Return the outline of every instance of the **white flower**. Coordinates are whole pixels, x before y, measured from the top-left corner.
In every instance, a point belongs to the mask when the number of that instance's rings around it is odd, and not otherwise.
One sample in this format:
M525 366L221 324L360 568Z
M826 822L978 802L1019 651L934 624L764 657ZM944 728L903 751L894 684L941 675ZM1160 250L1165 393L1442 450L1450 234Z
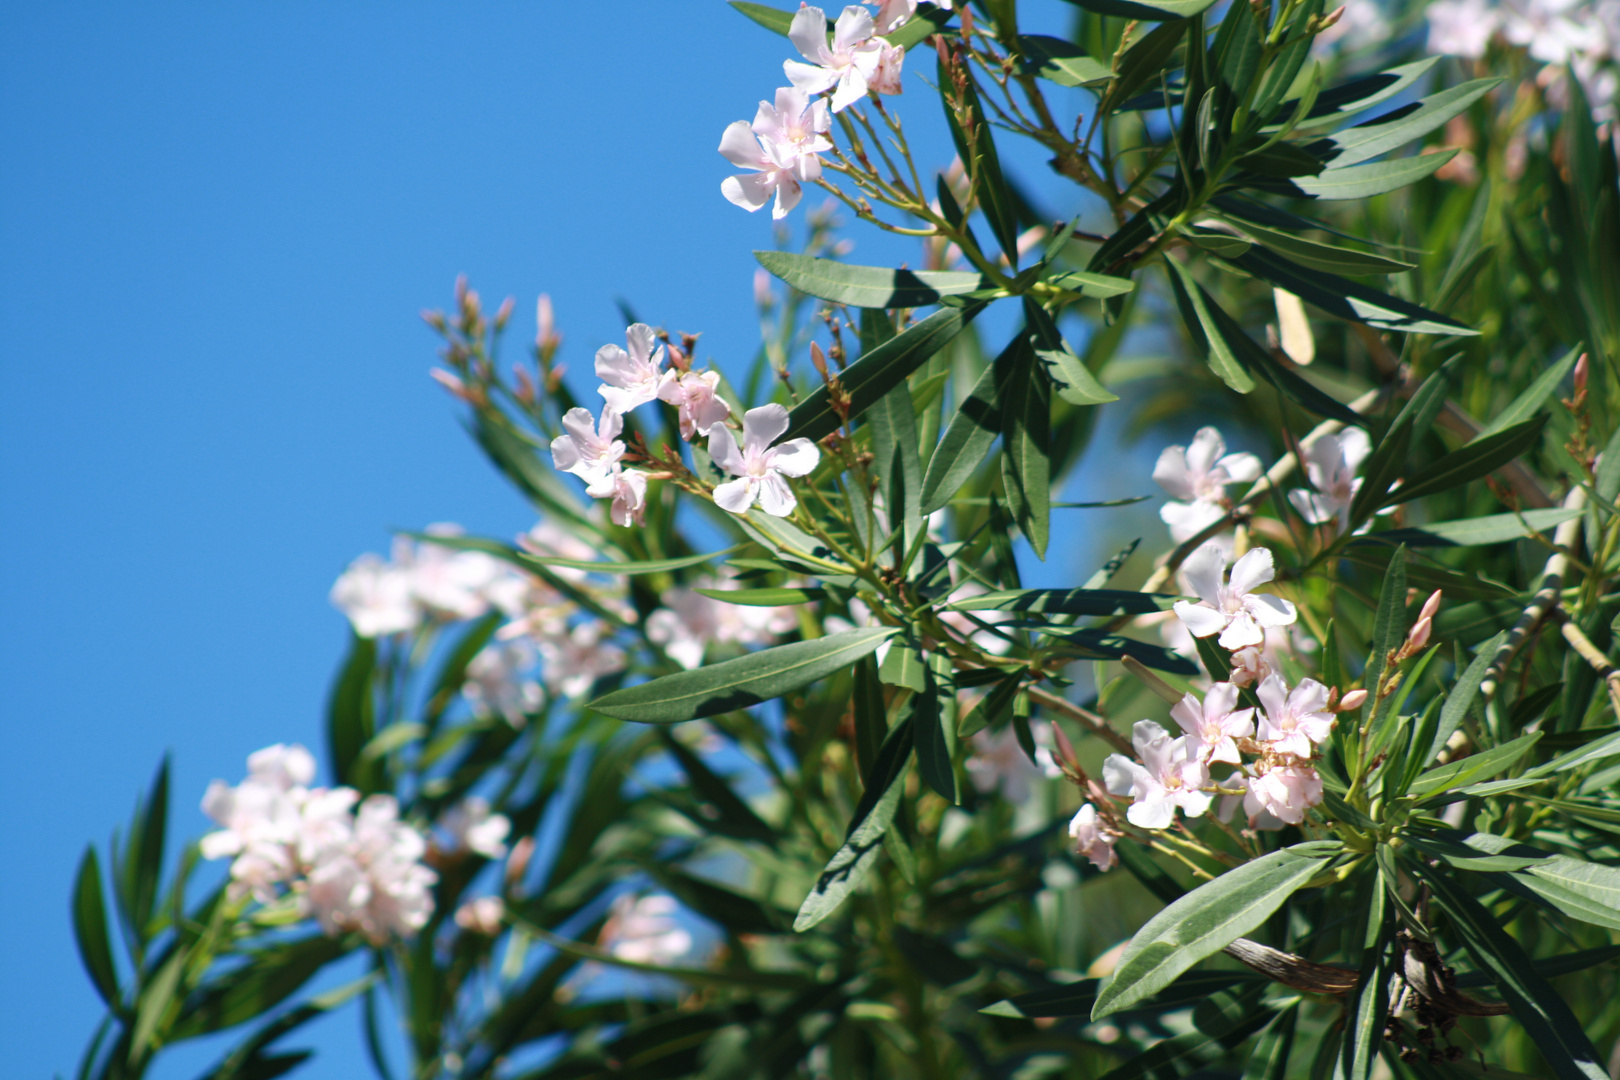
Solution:
M595 358L595 374L605 382L598 390L609 407L621 415L655 399L664 382L674 377L675 372L664 370L665 348L657 343L655 332L647 324L636 323L626 329L627 351L613 344L604 345L597 352Z
M730 406L716 392L720 377L718 372L708 371L702 373L686 372L677 380L672 380L664 384L660 391L660 399L678 407L679 430L683 439L689 441L696 435L708 436L713 426L726 420L731 414Z
M1133 727L1133 745L1145 766L1120 754L1112 754L1103 762L1104 779L1109 792L1119 796L1130 795L1134 800L1127 812L1127 819L1133 824L1145 829L1162 829L1171 826L1178 805L1188 816L1200 816L1208 809L1212 797L1201 789L1209 783L1208 767L1192 752L1187 737L1172 738L1161 726L1150 721L1139 721Z
M1114 846L1120 835L1099 820L1096 807L1090 803L1085 803L1070 822L1069 836L1077 841L1078 853L1087 857L1098 870L1107 871L1118 862Z
M421 613L415 602L408 570L384 561L378 555L367 553L354 560L334 584L329 599L350 621L356 634L367 639L412 631L420 624Z
M1598 18L1598 6L1587 0L1523 0L1504 5L1503 35L1509 42L1526 48L1532 58L1548 64L1565 64L1582 55L1600 54L1606 50L1605 32Z
M552 440L551 451L555 469L577 475L588 484L595 484L611 472L625 453L626 445L617 438L623 429L622 417L612 406L603 409L600 421L594 420L589 411L580 407L570 408L561 421L565 433Z
M249 776L233 788L216 779L209 786L202 801L202 810L223 828L203 837L199 845L202 856L213 859L235 856L231 870L235 896L250 892L263 902L274 900L276 886L291 879L296 870L295 857L303 829L302 810L315 770L314 758L301 746L277 744L254 753L248 758Z
M1259 721L1257 736L1274 753L1309 759L1315 747L1329 737L1335 718L1327 709L1329 694L1328 687L1314 680L1304 679L1290 692L1280 675L1272 674L1261 682L1256 692L1265 710Z
M1308 478L1315 491L1297 489L1289 492L1289 500L1309 524L1320 524L1337 520L1341 530L1348 528L1350 507L1363 482L1354 472L1370 452L1370 441L1366 433L1358 428L1352 428L1337 436L1330 434L1319 437L1305 451L1305 465Z
M983 732L973 737L973 752L965 763L969 778L979 792L985 794L999 789L1002 799L1015 804L1027 801L1031 794L1033 783L1040 779L1050 779L1063 775L1051 753L1051 736L1049 728L1039 725L1031 730L1036 747L1034 762L1024 750L1012 726L1008 725L998 733Z
M1196 432L1190 446L1171 445L1162 452L1153 470L1153 479L1174 498L1161 508L1160 515L1169 527L1172 538L1178 542L1189 539L1226 513L1225 488L1232 483L1252 483L1261 475L1261 462L1255 455L1245 452L1226 454L1224 439L1215 427L1205 427Z
M1476 59L1482 56L1491 37L1500 26L1499 15L1488 0L1434 0L1424 11L1428 24L1427 49L1432 53L1451 55L1468 59Z
M1298 824L1303 821L1305 809L1322 801L1323 783L1315 771L1304 764L1268 767L1258 776L1248 779L1243 803L1245 812L1252 821L1267 812L1287 824Z
M874 28L877 34L888 35L909 21L915 14L919 0L862 0L867 4L878 8L874 18Z
M668 966L683 958L692 950L692 936L676 922L673 916L678 907L674 898L665 894L655 894L637 898L627 894L616 897L597 944L620 960L659 966Z
M739 588L734 579L702 577L693 581L691 588L677 587L665 591L661 598L664 606L647 616L646 630L649 640L663 647L666 655L687 670L700 667L708 644L734 644L749 648L771 644L778 636L791 632L799 624L793 607L765 607L727 603L696 592L697 588L716 590Z
M790 87L776 90L775 104L761 101L753 124L738 120L726 128L718 151L733 164L752 172L728 177L722 184L722 193L728 200L751 211L759 210L775 193L774 219L782 219L801 199L803 184L815 182L821 175L821 161L817 155L834 147L826 134L830 126L830 115L825 101L812 101L804 90Z
M1201 703L1192 693L1187 694L1171 710L1171 715L1193 743L1193 754L1207 763L1224 762L1236 765L1242 763L1236 739L1249 737L1254 733L1253 708L1235 709L1238 699L1238 689L1230 683L1216 683L1210 687Z
M536 639L536 646L542 659L542 677L547 689L555 695L575 699L586 693L599 677L622 670L626 664L623 650L609 641L603 641L603 629L599 623L581 623L562 634Z
M1337 50L1358 51L1381 43L1390 36L1391 27L1381 4L1375 0L1344 0L1343 12L1338 21L1317 35L1312 44L1312 54L1321 56Z
M832 112L838 112L857 102L867 94L869 81L876 71L885 43L873 39L875 26L872 14L854 5L845 7L837 22L830 47L827 40L825 12L818 8L802 5L790 24L789 38L809 64L790 60L783 63L785 72L793 86L815 95L836 88L831 103Z
M524 725L527 715L541 708L543 697L539 682L524 675L534 667L536 657L532 643L520 638L512 641L496 642L486 646L468 663L461 692L479 715L500 715L516 728Z
M611 499L610 518L614 524L621 526L642 525L646 506L647 473L616 468L587 487L587 494L596 499Z
M883 42L879 55L879 61L870 77L868 87L871 92L886 95L897 95L903 92L902 73L905 52L902 48Z
M797 438L778 446L771 446L788 428L788 412L783 406L774 403L747 411L743 419L744 440L741 452L730 429L718 427L711 431L709 453L715 464L738 479L720 484L714 491L715 503L733 514L744 514L757 501L766 514L781 517L791 514L798 502L783 477L801 477L812 471L819 461L819 449L807 439Z
M491 937L498 936L504 926L505 910L502 898L495 896L483 896L467 901L455 911L454 920L457 926L467 931Z
M1252 593L1252 589L1273 579L1274 567L1271 551L1264 548L1252 549L1232 567L1230 584L1223 582L1224 554L1218 546L1206 543L1186 559L1182 569L1200 602L1176 601L1174 611L1195 637L1206 637L1218 633L1220 645L1232 651L1264 641L1264 628L1292 624L1298 616L1293 604L1276 596Z
M452 842L449 851L456 852L467 851L492 859L501 858L506 852L505 840L511 829L510 820L504 815L491 813L491 806L487 800L476 796L470 796L452 806L441 818L440 825L449 835Z
M398 804L392 795L378 794L364 799L357 812L351 853L334 861L333 884L352 881L355 867L364 875L359 885L350 887L345 898L331 909L316 912L323 924L361 931L375 945L393 936L408 937L425 925L433 910L431 887L438 875L420 862L427 849L422 833L398 818ZM313 900L318 869L311 876Z

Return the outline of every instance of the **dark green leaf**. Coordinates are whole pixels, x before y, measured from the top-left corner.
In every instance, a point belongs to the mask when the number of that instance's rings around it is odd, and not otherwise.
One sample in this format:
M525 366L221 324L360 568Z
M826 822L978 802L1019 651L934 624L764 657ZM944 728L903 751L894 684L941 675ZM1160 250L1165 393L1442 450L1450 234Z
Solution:
M790 692L852 664L899 632L888 627L850 630L820 638L774 647L694 670L680 672L612 692L590 703L589 707L617 719L647 723L674 723L746 708Z
M1412 784L1408 794L1420 798L1497 776L1514 764L1527 753L1541 737L1541 732L1531 732L1500 746L1474 754L1438 767L1420 775Z
M930 657L925 670L925 690L914 694L908 703L908 715L911 720L919 774L932 789L953 804L960 803L961 798L954 760L957 740L954 710L955 694L949 657L936 655Z
M1384 543L1404 543L1410 547L1439 546L1452 547L1492 545L1532 536L1579 516L1580 510L1552 508L1524 511L1518 514L1502 514L1443 522L1428 523L1418 527L1380 532L1371 536Z
M1454 335L1473 335L1478 332L1461 323L1386 293L1339 276L1309 269L1261 248L1257 248L1233 260L1238 267L1305 300L1323 311L1343 319L1394 332Z
M704 814L716 832L739 839L756 841L769 846L780 842L774 830L760 818L748 803L736 794L725 780L711 770L701 757L667 731L659 731L663 744L684 773L694 795L700 799L709 813Z
M1554 393L1562 381L1571 371L1583 350L1583 345L1577 345L1538 376L1525 391L1506 408L1490 419L1476 438L1483 439L1530 419Z
M1213 6L1214 0L1068 0L1073 4L1093 13L1131 19L1154 21L1184 20L1201 13Z
M361 753L374 734L374 708L372 685L376 656L375 640L354 636L351 642L349 655L331 693L328 709L327 737L334 781L370 792L377 789L368 783L373 769L361 766Z
M993 288L993 283L976 273L941 271L917 271L853 265L789 252L756 250L753 256L770 272L798 291L828 301L866 309L916 308L938 303L942 296L958 295Z
M1034 626L1040 633L1061 639L1078 652L1099 658L1118 659L1129 656L1154 669L1195 677L1199 672L1198 667L1190 660L1166 648L1109 633L1103 630L1062 626Z
M1408 482L1385 495L1380 502L1380 507L1405 503L1433 493L1449 490L1484 476L1518 457L1537 443L1548 417L1544 414L1489 436L1483 436L1421 469L1409 477Z
M1446 90L1337 133L1309 148L1336 169L1370 160L1439 128L1501 82L1500 77L1473 81Z
M1150 919L1133 938L1121 958L1111 982L1103 988L1091 1013L1094 1020L1134 1005L1165 988L1192 965L1213 954L1260 925L1296 891L1324 869L1324 861L1343 849L1336 841L1314 841L1276 851L1235 868L1183 896Z
M1219 309L1214 300L1176 259L1168 258L1164 261L1170 270L1169 276L1176 302L1191 339L1210 367L1229 387L1239 393L1249 393L1255 385L1237 351L1242 347L1232 340L1229 333L1236 328L1231 322L1216 319L1215 314Z
M1306 116L1306 125L1313 127L1335 124L1347 118L1401 94L1432 68L1442 58L1430 55L1416 62L1395 67L1372 75L1364 76L1322 91ZM1282 103L1285 114L1292 101L1286 101Z
M1049 383L1036 369L1036 360L1032 351L1021 351L1014 359L1003 390L1002 429L1003 442L1002 473L1004 493L1009 511L1038 556L1044 558L1049 532L1051 484L1050 467L1050 420Z
M807 603L825 599L827 595L826 589L814 588L803 589L782 587L776 588L742 589L719 589L697 588L692 591L724 603L746 606L774 607Z
M1080 358L1072 352L1048 313L1032 299L1025 297L1023 303L1027 324L1034 339L1035 355L1052 381L1059 397L1070 404L1081 406L1117 401L1119 397L1102 386Z
M852 707L855 732L855 748L863 782L870 786L879 749L888 730L887 715L884 696L875 658L868 656L859 661L854 670L854 685Z
M1127 101L1140 90L1161 77L1172 55L1188 34L1188 24L1179 18L1167 21L1132 42L1116 64L1116 75L1098 108L1105 113ZM1150 227L1147 212L1157 209L1154 203L1143 211L1142 224ZM1132 248L1136 242L1128 233L1125 239ZM1090 269L1105 269L1094 260ZM1110 246L1105 244L1098 257ZM1127 17L1140 18L1144 16L1133 15Z
M866 421L872 430L874 460L873 466L884 486L885 504L891 528L896 529L897 564L922 532L923 525L920 507L922 472L915 412L909 387L903 381L876 403L867 414Z
M1432 741L1423 756L1424 765L1435 759L1464 720L1492 663L1501 644L1506 638L1506 631L1494 637L1479 649L1474 659L1458 678L1439 713L1439 724Z
M915 324L848 367L839 377L851 400L849 419L859 416L951 341L985 306L983 302L974 302L962 307L946 307ZM788 429L782 437L783 441L801 437L815 441L837 430L842 422L826 386L820 386L790 412Z
M1227 219L1252 240L1262 244L1304 266L1332 273L1354 275L1398 273L1412 269L1416 265L1380 256L1309 240L1278 229L1272 229L1241 220Z
M882 682L921 693L927 688L924 658L914 649L905 644L897 643L885 655L879 669L879 677Z
M227 1028L262 1015L300 989L324 967L345 954L347 949L341 940L317 935L255 953L248 964L203 985L186 1007L170 1034L171 1041L176 1041Z
M949 128L959 156L978 195L979 204L1009 264L1016 268L1018 259L1017 246L1017 213L1001 167L991 127L984 109L979 102L971 66L964 65L965 80L961 103L971 127L971 139L952 106L951 96L941 95ZM954 79L941 63L937 67L938 87L952 87Z
M108 931L99 861L93 847L87 847L78 868L73 891L73 928L81 960L102 1000L113 1010L119 1007L118 979Z
M762 26L784 36L788 34L793 18L793 12L785 11L762 4L747 2L743 0L729 0L731 6L750 19Z
M1086 271L1068 271L1055 274L1046 280L1052 287L1096 299L1105 299L1133 292L1136 283L1130 279Z
M1032 347L1026 334L1017 334L993 364L983 372L970 394L952 418L931 457L922 483L921 512L926 515L943 508L979 467L1002 428L1001 403L1005 384L1011 373L1028 369Z
M1019 47L1038 75L1063 86L1099 86L1112 78L1112 71L1108 64L1087 54L1077 46L1062 39L1041 35L1021 35L1018 39Z
M1088 589L1024 589L986 593L953 601L947 606L960 611L986 610L1026 612L1041 614L1105 615L1126 614L1146 614L1171 609L1177 597L1173 595L1120 590Z
M988 726L999 725L1011 717L1015 700L1024 683L1024 672L1018 671L1005 676L975 704L960 723L957 733L959 739L970 737Z
M1408 186L1430 176L1450 161L1460 151L1449 149L1434 153L1328 169L1313 176L1297 176L1290 183L1304 197L1322 200L1360 200Z

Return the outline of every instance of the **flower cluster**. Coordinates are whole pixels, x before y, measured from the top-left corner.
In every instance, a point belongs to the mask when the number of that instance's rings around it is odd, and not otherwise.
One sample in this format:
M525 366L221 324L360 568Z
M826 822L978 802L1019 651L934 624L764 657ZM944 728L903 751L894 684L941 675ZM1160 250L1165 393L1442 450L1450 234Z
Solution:
M1482 57L1492 40L1499 37L1510 45L1525 48L1532 59L1547 65L1539 79L1551 86L1559 68L1565 67L1580 81L1599 121L1614 117L1616 96L1620 91L1620 0L1509 0L1499 3L1488 0L1437 0L1424 10L1428 25L1427 46L1430 52L1474 59Z
M216 779L208 788L201 807L221 828L201 840L201 854L210 859L232 857L230 894L237 899L250 895L263 903L272 903L290 891L303 914L314 916L328 935L357 930L375 944L421 930L432 913L435 872L422 863L428 844L420 831L399 819L397 801L390 795L373 795L364 799L352 788L312 788L316 762L304 747L278 744L253 753L248 760L249 777L233 788Z
M831 114L846 109L869 94L900 94L904 50L885 39L914 15L917 0L882 0L876 16L857 5L844 8L829 38L825 11L803 4L790 23L789 38L806 62L785 60L784 72L792 85L775 91L774 103L761 101L754 122L737 121L726 128L718 150L728 161L747 172L727 178L720 189L727 200L752 212L762 208L774 196L773 218L781 219L801 200L804 184L817 182L821 175L821 154L834 148L829 136ZM812 97L830 93L830 102Z
M411 632L429 620L462 620L480 617L493 608L507 612L516 608L526 587L524 576L491 555L473 551L459 551L445 545L399 537L395 540L389 562L370 552L359 557L339 576L330 593L331 602L348 617L358 635L369 638ZM462 534L458 526L442 524L429 526L426 533L449 538Z
M663 606L650 614L645 622L648 640L661 646L668 657L685 669L694 669L702 665L707 646L711 644L735 644L746 648L771 644L777 636L791 632L798 625L795 608L740 605L717 600L695 590L724 590L738 588L733 578L699 577L688 587L675 587L665 591L661 598Z
M694 946L691 934L677 923L674 916L678 906L674 898L666 894L654 894L637 897L629 893L616 897L598 940L598 945L618 959L634 963L667 966L686 956Z
M1253 483L1261 476L1261 462L1254 454L1244 452L1227 454L1224 438L1216 428L1207 426L1197 431L1189 446L1173 445L1163 450L1153 470L1153 479L1173 497L1159 511L1174 540L1181 542L1188 540L1223 517L1231 509L1225 493L1226 486L1236 483Z

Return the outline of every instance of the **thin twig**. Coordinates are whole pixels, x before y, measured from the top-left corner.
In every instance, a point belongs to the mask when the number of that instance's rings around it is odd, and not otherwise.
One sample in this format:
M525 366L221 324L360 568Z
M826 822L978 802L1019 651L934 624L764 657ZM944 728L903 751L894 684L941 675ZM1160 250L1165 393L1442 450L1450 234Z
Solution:
M1103 718L1064 698L1041 688L1032 686L1028 691L1031 699L1076 721L1092 733L1102 738L1124 754L1134 757L1135 749L1125 737L1110 727Z
M1493 701L1504 672L1528 637L1560 602L1563 579L1569 568L1569 552L1579 537L1583 518L1578 515L1558 526L1554 534L1555 551L1548 559L1543 570L1541 586L1510 631L1506 640L1498 650L1481 684L1480 692L1488 703ZM1586 501L1585 489L1578 486L1572 488L1563 503L1565 509L1582 510Z

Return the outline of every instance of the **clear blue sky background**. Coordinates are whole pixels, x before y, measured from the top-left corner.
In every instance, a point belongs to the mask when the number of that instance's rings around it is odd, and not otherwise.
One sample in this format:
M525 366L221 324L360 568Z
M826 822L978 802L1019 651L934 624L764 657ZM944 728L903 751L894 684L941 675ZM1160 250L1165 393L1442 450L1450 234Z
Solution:
M704 331L704 352L723 363L747 357L755 344L750 249L771 246L768 217L743 213L720 199L719 133L779 84L788 46L715 0L531 3L6 4L0 11L0 283L4 416L0 429L0 646L8 768L0 789L0 1062L9 1077L68 1072L101 1011L73 951L66 897L83 844L107 840L167 749L173 753L177 833L193 837L206 827L196 802L211 777L239 778L248 752L277 740L320 746L319 715L347 630L325 599L332 578L360 551L385 549L389 530L454 519L476 532L510 536L533 521L460 431L451 401L427 379L435 340L416 318L421 307L446 305L456 273L465 272L491 303L516 295L512 346L532 338L534 295L553 294L571 365L584 371L597 344L623 339L615 296L671 328ZM365 1075L352 1014L314 1028L315 1078ZM936 105L917 95L907 125L939 165L948 160ZM855 261L916 260L915 249L854 229ZM1115 461L1097 495L1144 492L1147 464L1122 476ZM159 1077L194 1076L216 1050L174 1058ZM1071 8L1054 2L1043 30L1060 32ZM1013 157L1043 175L1038 153Z

